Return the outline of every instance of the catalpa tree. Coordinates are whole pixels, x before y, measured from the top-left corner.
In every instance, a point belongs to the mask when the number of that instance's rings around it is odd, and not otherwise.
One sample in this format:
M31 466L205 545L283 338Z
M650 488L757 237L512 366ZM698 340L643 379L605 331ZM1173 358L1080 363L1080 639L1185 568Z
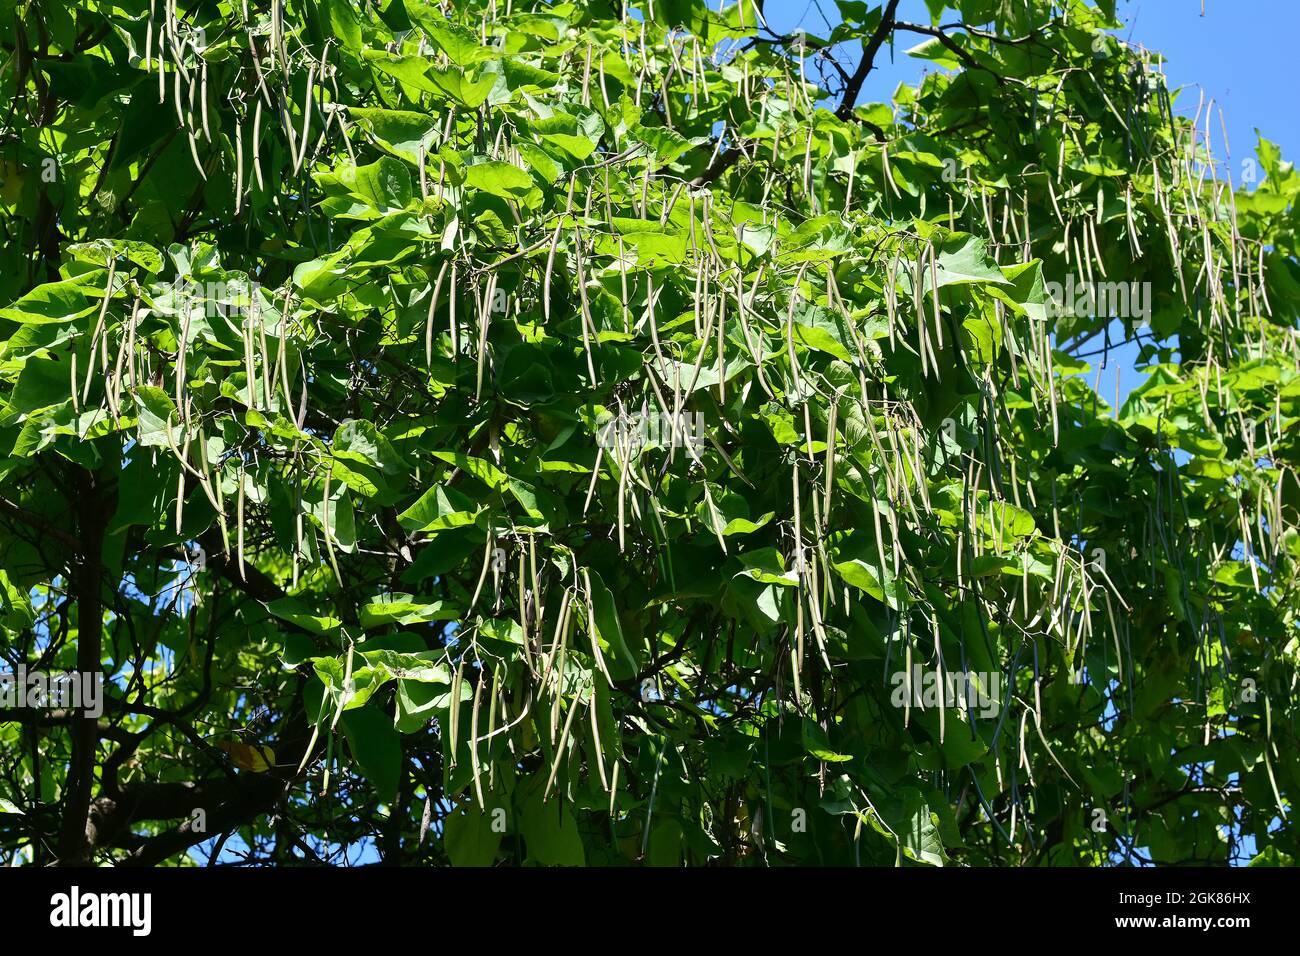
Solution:
M1114 0L932 0L926 22L903 20L897 3L838 2L840 24L823 36L773 30L759 3L362 0L0 0L0 342L0 651L11 676L0 719L0 845L7 863L283 864L1022 865L1292 862L1296 843L1300 391L1297 356L1296 173L1265 139L1247 168L1216 163L1217 117L1165 83L1160 57L1117 40ZM920 85L879 90L872 68L897 49L928 63ZM1117 408L1111 348L1137 342L1146 381ZM63 692L103 682L98 709Z

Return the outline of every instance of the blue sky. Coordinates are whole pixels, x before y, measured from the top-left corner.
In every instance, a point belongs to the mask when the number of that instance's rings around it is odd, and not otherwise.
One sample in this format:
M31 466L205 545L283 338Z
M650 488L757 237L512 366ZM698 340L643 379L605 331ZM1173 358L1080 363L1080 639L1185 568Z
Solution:
M1175 112L1194 116L1203 89L1206 102L1215 100L1215 118L1211 126L1211 144L1216 156L1231 164L1233 182L1241 182L1242 161L1254 157L1257 130L1281 147L1283 159L1300 159L1300 108L1292 75L1295 37L1300 34L1300 0L1205 0L1205 14L1201 13L1201 0L1119 0L1117 14L1126 26L1116 34L1166 56L1165 71L1172 89L1185 88L1175 99ZM927 38L918 35L901 41L890 59L888 48L884 48L858 102L887 102L899 83L915 83L922 75L924 64L907 56L904 51ZM785 33L797 27L825 37L839 17L835 0L769 0L764 9L772 29ZM1133 368L1139 347L1134 344L1111 351L1111 366L1103 374L1102 394L1114 395L1114 365L1119 365L1121 400L1146 377ZM898 12L899 19L928 25L931 19L924 0L902 0ZM1217 112L1221 105L1230 155L1226 155ZM944 23L960 18L949 10ZM1122 338L1122 327L1117 323L1114 332Z

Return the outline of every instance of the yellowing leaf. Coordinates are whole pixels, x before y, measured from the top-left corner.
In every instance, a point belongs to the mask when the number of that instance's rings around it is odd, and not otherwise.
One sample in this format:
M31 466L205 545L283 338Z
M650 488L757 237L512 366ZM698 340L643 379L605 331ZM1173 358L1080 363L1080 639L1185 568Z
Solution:
M249 744L237 741L217 741L217 748L227 753L237 768L257 773L266 772L275 766L275 753L269 746Z

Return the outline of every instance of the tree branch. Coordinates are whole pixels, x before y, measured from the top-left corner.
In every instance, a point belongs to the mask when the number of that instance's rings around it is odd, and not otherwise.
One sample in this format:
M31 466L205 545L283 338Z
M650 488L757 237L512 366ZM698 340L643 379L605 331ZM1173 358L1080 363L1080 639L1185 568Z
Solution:
M1007 82L1006 78L979 62L966 50L958 44L944 30L906 22L897 22L895 28L902 30L936 38L947 49L954 53L968 68L982 70L991 74L1000 85Z
M104 536L111 505L96 475L75 469L73 475L76 497L77 522L82 544L82 558L73 571L72 579L77 598L77 667L82 675L99 674L101 666L103 629L102 572L102 552ZM71 724L71 755L58 846L59 865L64 866L86 865L90 862L89 819L96 752L98 748L99 728L96 717L84 716Z
M864 82L874 66L874 58L894 27L896 12L899 0L889 0L880 23L870 37L864 48L863 58L845 88L842 100L836 111L836 116L842 120L850 119Z
M26 510L3 497L0 497L0 511L9 515L40 532L54 538L71 549L76 553L80 553L82 549L82 542L75 536L53 525L45 519Z

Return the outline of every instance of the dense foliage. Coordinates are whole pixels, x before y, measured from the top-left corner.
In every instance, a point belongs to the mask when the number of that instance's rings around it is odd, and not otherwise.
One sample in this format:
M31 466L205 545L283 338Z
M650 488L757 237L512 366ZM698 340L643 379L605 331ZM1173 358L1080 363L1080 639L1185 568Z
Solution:
M1045 864L1290 862L1296 853L1300 417L1296 173L1266 140L1248 165L1214 164L1218 118L1166 86L1157 56L1117 41L1114 1L961 0L923 24L901 20L897 3L838 2L841 23L825 35L774 33L756 3L428 0L0 0L0 649L4 669L105 675L104 713L17 705L0 710L0 854L27 862L492 864ZM871 103L873 64L896 50L931 62L922 82ZM1116 409L1109 349L1136 340L1150 377ZM968 696L926 698L957 674Z

